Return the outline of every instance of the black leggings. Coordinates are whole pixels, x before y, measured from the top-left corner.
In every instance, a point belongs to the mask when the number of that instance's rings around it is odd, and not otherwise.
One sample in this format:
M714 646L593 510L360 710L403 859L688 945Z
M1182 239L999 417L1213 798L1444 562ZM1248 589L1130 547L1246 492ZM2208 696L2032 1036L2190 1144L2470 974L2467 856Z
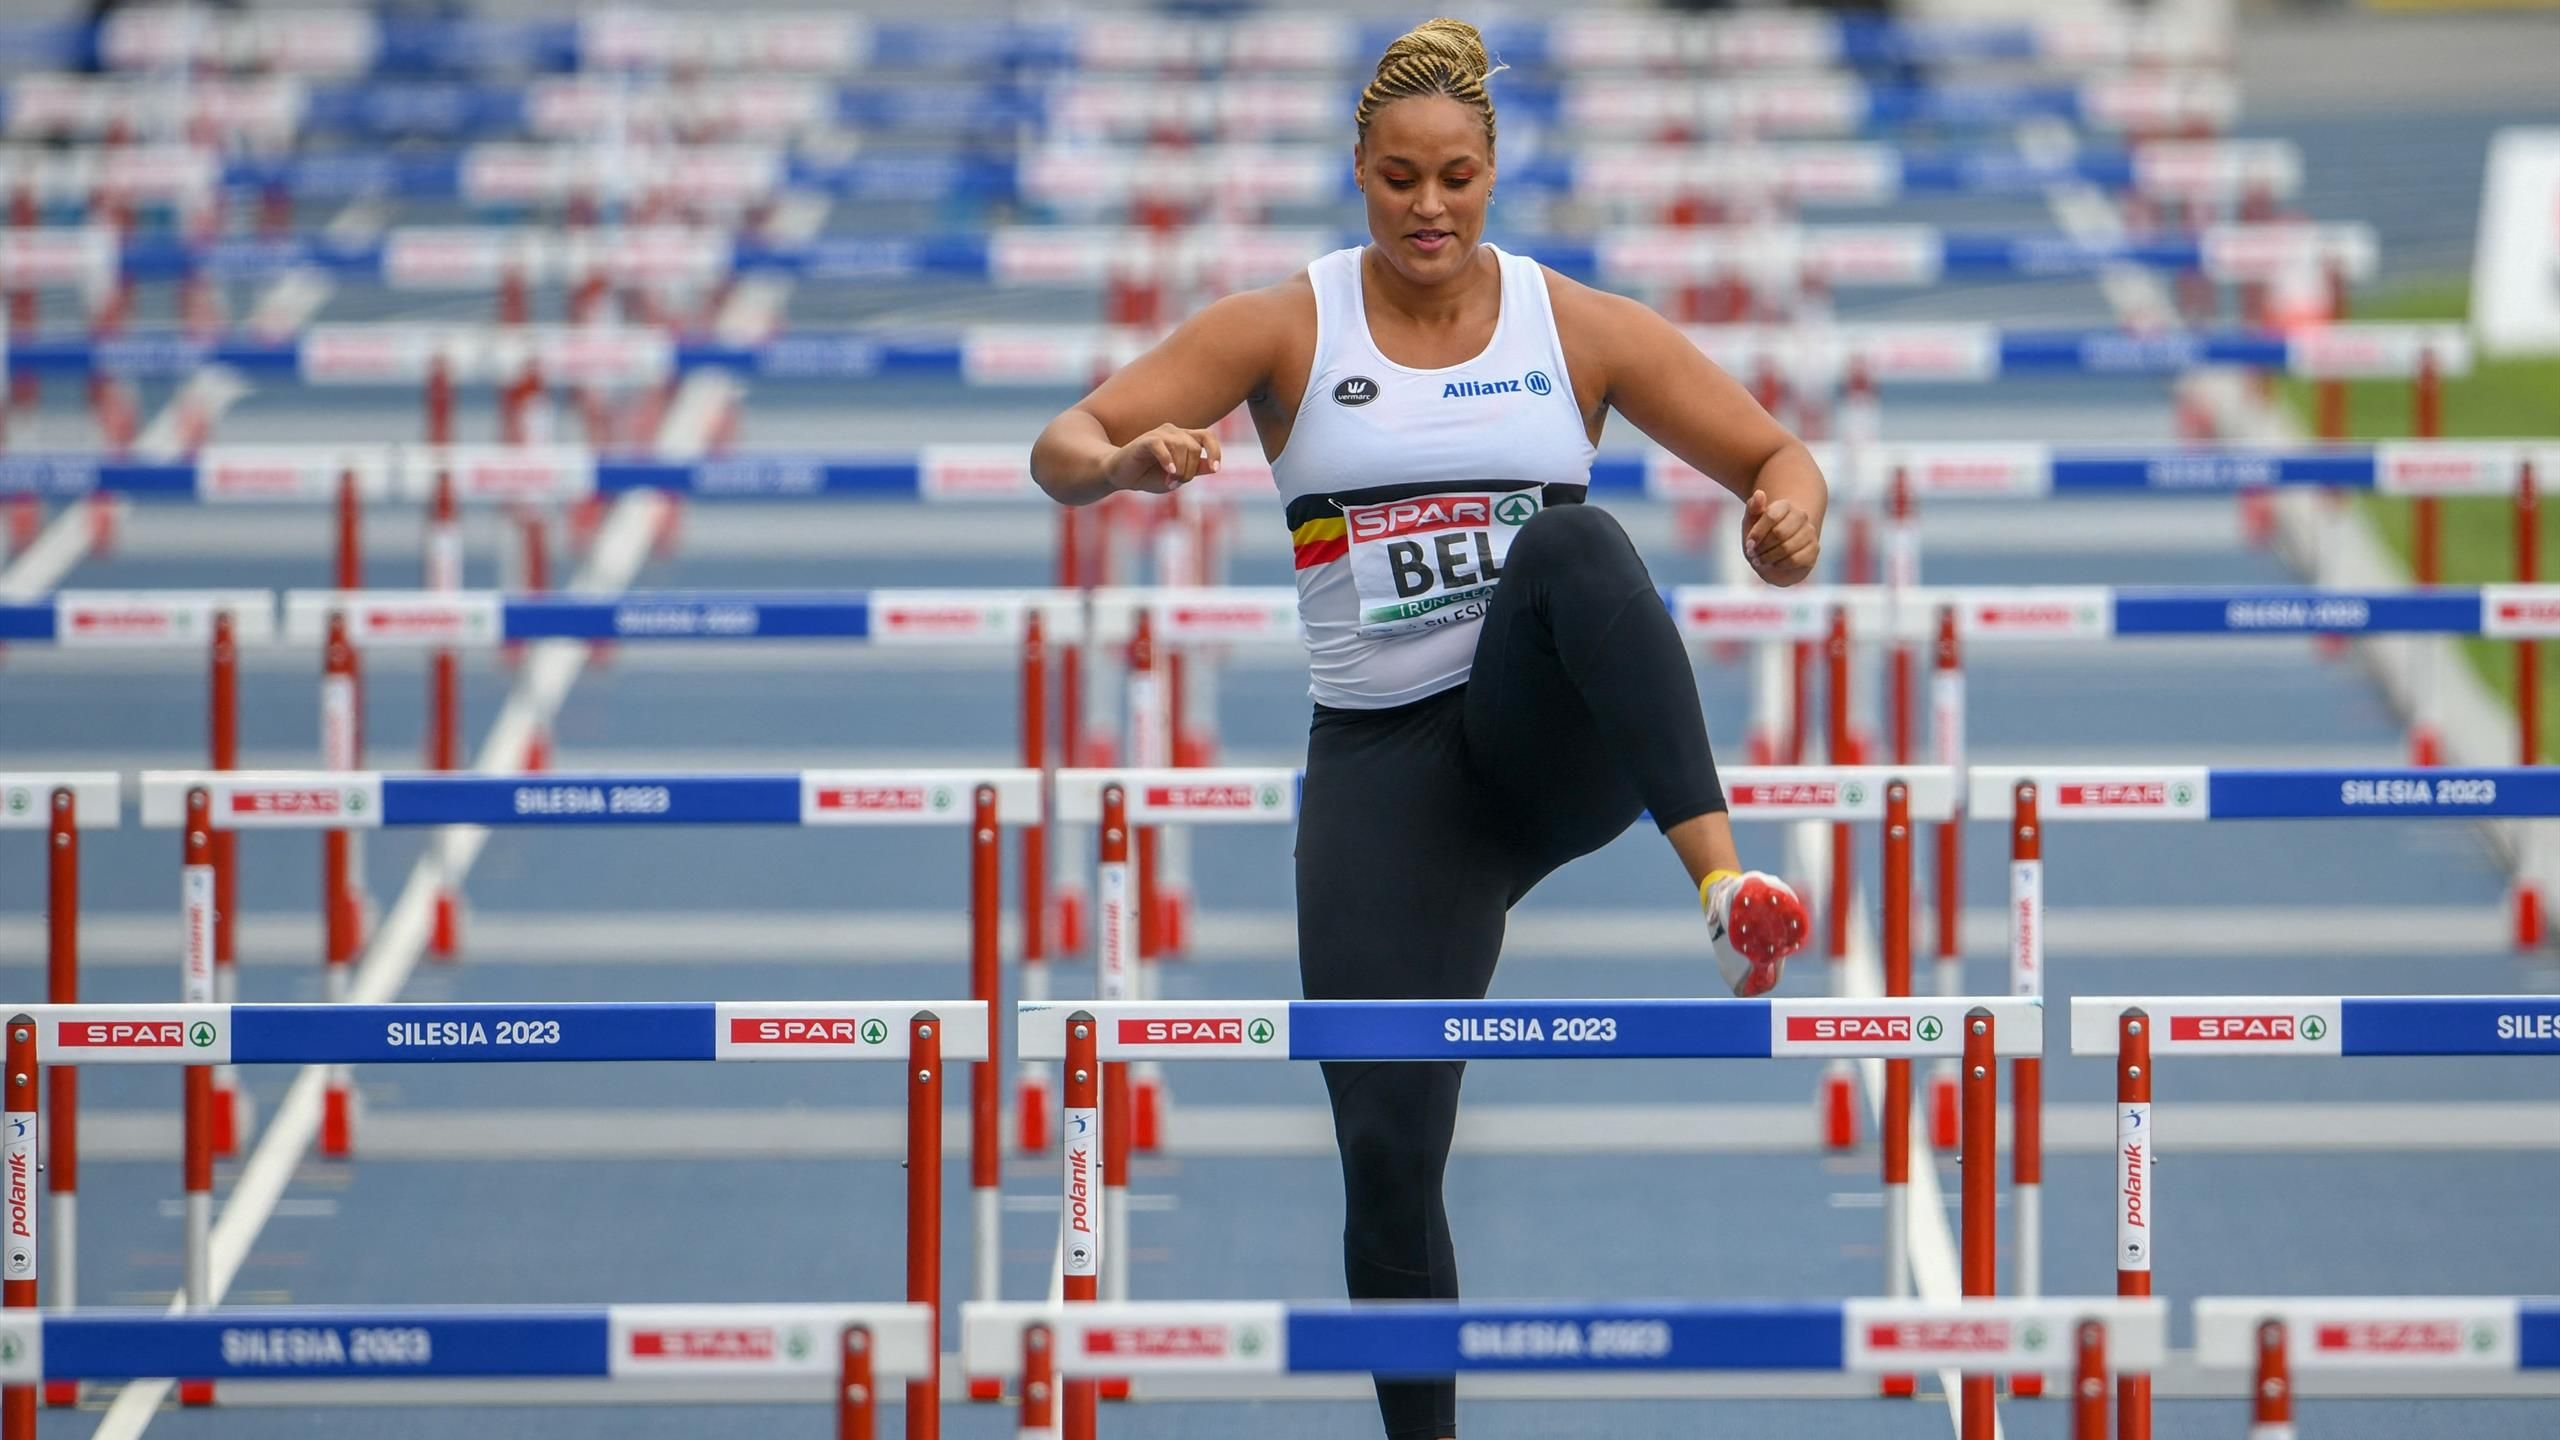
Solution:
M1482 998L1495 968L1509 908L1552 870L1611 841L1647 808L1662 828L1723 808L1689 658L1640 558L1614 517L1594 506L1547 508L1518 533L1481 629L1468 684L1386 711L1316 709L1306 770L1296 861L1300 966L1308 998ZM1345 1266L1353 1299L1456 1299L1458 1279L1441 1188L1464 1066L1456 1062L1325 1064L1346 1191ZM1430 1440L1455 1434L1455 1387L1449 1380L1380 1380L1376 1387L1389 1440Z

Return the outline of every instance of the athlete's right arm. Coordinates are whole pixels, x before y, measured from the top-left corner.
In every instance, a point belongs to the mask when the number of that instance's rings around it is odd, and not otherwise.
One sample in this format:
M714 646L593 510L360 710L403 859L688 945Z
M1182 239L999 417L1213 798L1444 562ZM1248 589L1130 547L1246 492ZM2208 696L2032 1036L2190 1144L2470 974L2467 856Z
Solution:
M1163 494L1218 466L1222 452L1210 427L1262 389L1269 380L1285 317L1271 290L1230 294L1199 311L1159 344L1116 372L1048 425L1031 451L1031 473L1043 490L1060 503L1083 506L1124 488Z

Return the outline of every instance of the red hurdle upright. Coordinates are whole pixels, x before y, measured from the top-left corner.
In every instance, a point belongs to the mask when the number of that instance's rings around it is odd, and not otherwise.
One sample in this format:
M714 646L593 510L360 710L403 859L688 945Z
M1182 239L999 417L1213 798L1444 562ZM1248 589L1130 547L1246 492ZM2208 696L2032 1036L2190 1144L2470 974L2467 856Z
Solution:
M1040 776L1041 813L1037 822L1022 829L1020 840L1021 999L1046 1000L1049 990L1047 955L1051 926L1047 895L1049 842L1054 811L1047 754L1047 631L1038 605L1026 606L1021 671L1021 765ZM1051 1079L1045 1063L1021 1067L1017 1108L1018 1148L1027 1153L1038 1153L1046 1149Z
M1088 1011L1068 1017L1065 1069L1065 1103L1061 1139L1064 1154L1062 1208L1062 1296L1067 1303L1091 1303L1099 1300L1099 1248L1106 1242L1104 1212L1094 1192L1094 1133L1099 1117L1098 1023ZM1063 1380L1062 1440L1094 1440L1097 1424L1098 1381L1088 1375L1070 1374ZM1119 1237L1111 1236L1108 1243L1119 1245Z
M1953 606L1941 606L1937 612L1932 702L1932 732L1935 763L1948 767L1955 778L1953 815L1936 825L1934 892L1935 910L1935 974L1937 994L1950 997L1963 994L1962 913L1962 837L1969 797L1965 774L1965 681L1961 665L1957 613ZM1957 1143L1959 1100L1958 1067L1941 1062L1933 1070L1929 1101L1933 1147L1950 1152Z
M970 1146L973 1217L972 1298L988 1302L998 1298L1001 1266L1000 1215L1002 1080L997 1057L1005 1053L1000 974L1001 876L1001 838L997 789L985 782L974 787L970 871L971 995L988 1006L988 1056L973 1063L970 1078L971 1118ZM999 1398L972 1376L969 1393L974 1400Z
M6 1080L5 1112L0 1114L0 1165L5 1165L6 1207L9 1219L4 1272L0 1272L0 1304L11 1310L32 1310L38 1305L39 1245L37 1210L33 1194L40 1084L34 1018L21 1011L8 1020L5 1047ZM35 1440L38 1386L15 1385L0 1390L0 1440Z
M2528 636L2514 639L2514 700L2520 765L2531 767L2540 764L2539 641ZM2539 581L2538 489L2533 460L2529 455L2520 461L2513 503L2516 584L2533 584ZM2522 952L2539 947L2543 936L2542 895L2527 853L2518 857L2513 905L2515 947Z
M2017 1293L2025 1299L2041 1296L2041 1058L2026 1055L2013 1060L2013 1200L2015 1215ZM2041 841L2036 784L2022 781L2013 791L2011 883L2011 994L2022 997L2043 995L2043 925ZM2012 1392L2025 1398L2042 1394L2042 1376L2022 1373L2012 1379Z
M48 796L48 1001L57 1005L78 1003L79 831L76 794L68 787L57 787ZM76 1302L77 1251L76 1244L78 1097L78 1068L60 1066L47 1097L45 1148L51 1206L54 1283L58 1307L68 1309ZM69 1382L44 1386L44 1397L48 1405L76 1405L79 1387ZM12 1076L18 1072L14 1055L10 1062Z
M1911 943L1912 867L1909 786L1896 779L1887 783L1883 861L1884 873L1881 927L1885 994L1896 998L1911 995ZM1885 1075L1882 1132L1882 1194L1887 1235L1908 1235L1912 1080L1910 1059L1885 1059ZM1910 1268L1899 1246L1886 1246L1885 1294L1890 1298L1907 1298L1911 1292ZM1892 1398L1915 1394L1915 1378L1909 1374L1883 1376L1882 1393Z
M876 1395L871 1332L867 1326L857 1324L845 1327L840 1337L837 1400L837 1440L876 1440Z
M1173 766L1169 707L1155 653L1152 622L1146 607L1137 609L1127 655L1129 671L1127 683L1129 750L1133 767L1153 769ZM1112 998L1142 998L1157 993L1156 969L1163 951L1161 878L1164 847L1161 826L1140 824L1132 829L1134 909L1137 963L1132 994ZM1129 1143L1141 1152L1153 1152L1160 1144L1164 1081L1161 1065L1141 1060L1128 1068L1130 1088Z
M228 610L218 610L212 618L210 653L209 716L209 768L217 772L237 769L238 657L234 619ZM214 902L213 999L222 1004L236 1001L236 837L226 830L212 834ZM213 1071L213 1144L215 1155L227 1157L237 1154L247 1127L235 1069L226 1065Z
M184 1226L183 1293L188 1310L203 1310L212 1306L210 1255L214 1113L211 1067L189 1064L182 1076ZM214 965L217 895L210 795L201 785L187 791L182 847L182 1003L216 1004ZM191 1406L211 1405L213 1396L210 1381L180 1380L180 1403Z
M323 876L324 998L343 1003L351 992L353 967L362 944L363 920L359 878L359 834L351 828L333 828L322 834ZM322 768L334 771L361 770L362 716L357 656L343 614L331 614L320 705ZM350 1069L333 1066L324 1092L320 1147L323 1156L345 1159L352 1151L353 1101Z
M426 769L448 773L460 768L460 681L458 653L448 646L434 650L429 657L429 704ZM433 591L455 591L463 588L463 546L450 469L437 468L426 539L423 588ZM450 961L457 957L459 941L459 900L448 882L440 882L434 905L428 952L437 960Z
M2152 1089L2148 1017L2143 1010L2131 1007L2118 1017L2116 1161L2117 1181L2117 1293L2121 1296L2148 1296L2152 1293L2149 1213ZM2117 1381L2119 1440L2149 1440L2151 1429L2151 1376L2124 1372Z
M907 1301L927 1304L933 1316L925 1375L907 1382L905 1411L907 1440L936 1440L939 1434L939 1374L942 1252L943 1078L940 1019L931 1011L920 1011L909 1020L907 1186ZM991 1005L988 1020L991 1041L999 1023Z
M1845 981L1850 921L1854 905L1854 835L1848 822L1834 822L1830 828L1829 894L1824 909L1828 993L1835 996L1846 994ZM1848 614L1843 607L1831 610L1827 634L1826 737L1830 764L1843 766L1857 763L1850 727L1850 652ZM1845 1151L1856 1145L1858 1130L1852 1069L1847 1061L1830 1061L1820 1081L1819 1110L1824 1145L1833 1151Z
M2257 1330L2257 1359L2252 1388L2253 1416L2249 1440L2291 1440L2294 1435L2288 1353L2288 1331L2284 1321L2271 1319L2261 1322Z
M1996 1050L1990 1013L1977 1008L1966 1015L1962 1080L1964 1114L1960 1192L1962 1294L1969 1299L1997 1294L1997 1086ZM1960 1440L1993 1440L1997 1427L1994 1376L1966 1375L1961 1379Z

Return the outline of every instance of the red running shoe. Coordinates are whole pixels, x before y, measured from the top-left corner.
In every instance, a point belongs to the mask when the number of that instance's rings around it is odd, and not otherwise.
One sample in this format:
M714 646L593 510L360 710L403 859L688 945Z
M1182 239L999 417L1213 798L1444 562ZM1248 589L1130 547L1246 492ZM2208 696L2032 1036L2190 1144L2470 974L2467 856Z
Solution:
M1700 893L1721 975L1735 996L1746 998L1762 995L1775 988L1781 978L1785 960L1804 945L1810 922L1803 902L1784 881L1765 872L1723 872L1710 876Z

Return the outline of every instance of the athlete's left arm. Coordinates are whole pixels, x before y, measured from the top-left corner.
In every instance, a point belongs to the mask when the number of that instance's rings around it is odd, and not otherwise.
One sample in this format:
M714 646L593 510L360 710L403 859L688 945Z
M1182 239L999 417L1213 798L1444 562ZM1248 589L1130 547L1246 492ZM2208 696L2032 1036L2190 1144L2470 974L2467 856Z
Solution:
M1746 556L1760 577L1776 585L1793 585L1809 577L1818 558L1828 499L1827 482L1804 444L1766 412L1744 386L1727 374L1665 318L1640 302L1582 285L1550 273L1550 292L1578 397L1592 416L1612 407L1678 459L1712 478L1746 502L1743 542Z

